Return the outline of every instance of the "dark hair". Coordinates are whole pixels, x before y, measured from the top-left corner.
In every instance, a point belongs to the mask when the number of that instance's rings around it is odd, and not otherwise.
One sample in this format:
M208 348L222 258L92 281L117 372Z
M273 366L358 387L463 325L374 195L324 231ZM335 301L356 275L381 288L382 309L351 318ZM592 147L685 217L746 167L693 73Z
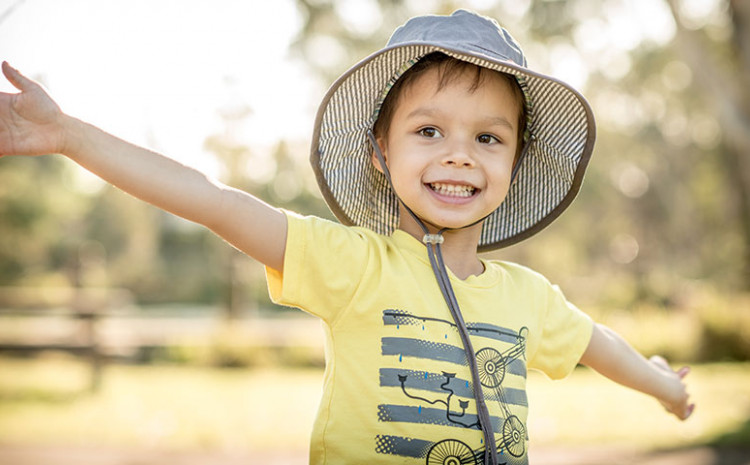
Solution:
M376 137L386 137L390 128L390 124L401 94L406 89L419 77L427 71L435 67L439 69L438 91L466 72L474 72L474 81L468 90L472 92L480 87L487 73L493 72L505 79L518 103L520 108L518 118L518 145L516 155L516 160L519 156L523 146L523 139L526 128L526 108L524 95L515 77L509 74L492 70L464 61L452 57L440 52L433 52L423 57L406 71L395 83L386 96L382 104L376 121L373 128L373 132Z

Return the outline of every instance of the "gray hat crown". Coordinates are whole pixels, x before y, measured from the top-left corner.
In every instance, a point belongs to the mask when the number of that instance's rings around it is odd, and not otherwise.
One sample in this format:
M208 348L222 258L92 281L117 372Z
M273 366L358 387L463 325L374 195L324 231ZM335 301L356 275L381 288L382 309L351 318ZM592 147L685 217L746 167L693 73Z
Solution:
M388 42L388 48L404 44L415 44L422 43L441 46L448 49L473 53L486 56L492 59L514 63L522 67L527 67L527 61L519 44L506 29L502 28L495 20L463 10L458 10L449 16L428 15L413 18L395 30Z

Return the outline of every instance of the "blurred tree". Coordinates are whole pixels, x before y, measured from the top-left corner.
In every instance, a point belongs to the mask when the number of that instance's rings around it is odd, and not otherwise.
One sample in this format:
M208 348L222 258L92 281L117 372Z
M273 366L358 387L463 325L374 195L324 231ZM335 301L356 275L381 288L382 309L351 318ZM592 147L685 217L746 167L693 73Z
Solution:
M204 147L215 155L223 165L223 181L229 185L238 188L247 190L249 161L252 156L252 152L249 147L240 142L239 135L243 123L252 112L251 108L242 101L233 100L218 110L224 126L223 133L210 136L204 143ZM248 258L232 247L223 247L215 252L224 258L222 286L222 301L225 318L230 321L238 318L243 307L252 306L251 311L258 310L245 296L245 286L242 277L242 270L253 265L246 263Z
M724 173L730 193L730 205L737 218L743 234L744 260L741 280L746 290L750 290L750 2L739 0L719 1L720 16L716 12L706 20L687 1L669 0L668 4L677 25L676 45L680 55L692 70L700 90L718 119L722 135L722 148L720 152L724 166ZM719 21L710 21L717 16L721 17Z
M320 200L314 180L307 164L300 163L292 154L286 142L282 140L267 154L259 147L251 148L242 136L253 110L236 96L218 111L223 123L223 131L208 137L203 146L218 158L223 165L222 181L231 186L244 190L277 207L324 217L331 217ZM227 320L237 319L244 310L254 314L262 307L272 305L267 295L263 266L238 251L221 243L222 249L215 250L215 254L224 257L223 306ZM304 154L307 149L296 146L295 152Z
M159 248L159 211L131 197L114 187L107 185L94 197L89 200L91 206L81 223L81 236L100 243L106 253L106 258L110 272L110 280L119 286L124 285L135 290L143 290L154 271L160 269Z
M66 285L67 266L72 265L71 258L85 240L81 234L81 222L88 204L86 197L69 188L72 182L70 167L62 158L50 156L27 159L9 157L0 164L0 196L4 199L0 203L0 286L43 284Z

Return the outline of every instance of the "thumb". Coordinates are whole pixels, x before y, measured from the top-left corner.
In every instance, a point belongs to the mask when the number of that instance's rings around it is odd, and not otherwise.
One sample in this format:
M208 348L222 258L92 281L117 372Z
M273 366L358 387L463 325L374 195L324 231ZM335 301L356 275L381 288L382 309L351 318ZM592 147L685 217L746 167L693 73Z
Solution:
M17 70L11 66L7 61L3 61L2 66L2 71L5 76L12 85L21 91L25 91L29 90L37 84L30 79L24 76Z

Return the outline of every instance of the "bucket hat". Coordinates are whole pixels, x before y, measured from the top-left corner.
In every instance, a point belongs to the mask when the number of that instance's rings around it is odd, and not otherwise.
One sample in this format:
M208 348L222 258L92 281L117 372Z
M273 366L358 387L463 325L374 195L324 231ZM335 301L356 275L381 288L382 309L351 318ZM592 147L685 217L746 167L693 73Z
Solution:
M523 90L527 120L524 155L508 194L501 205L485 219L478 247L479 252L505 247L529 237L546 227L568 207L578 193L594 145L595 125L591 109L583 96L570 86L552 77L530 70L520 47L510 34L494 20L466 10L458 10L449 16L428 15L412 18L394 32L385 48L368 56L347 71L329 88L319 108L315 122L310 160L323 196L332 212L344 224L364 227L389 236L399 224L398 199L385 176L374 168L371 161L372 147L367 137L376 120L379 107L388 91L400 76L423 56L437 52L490 69L513 75Z

